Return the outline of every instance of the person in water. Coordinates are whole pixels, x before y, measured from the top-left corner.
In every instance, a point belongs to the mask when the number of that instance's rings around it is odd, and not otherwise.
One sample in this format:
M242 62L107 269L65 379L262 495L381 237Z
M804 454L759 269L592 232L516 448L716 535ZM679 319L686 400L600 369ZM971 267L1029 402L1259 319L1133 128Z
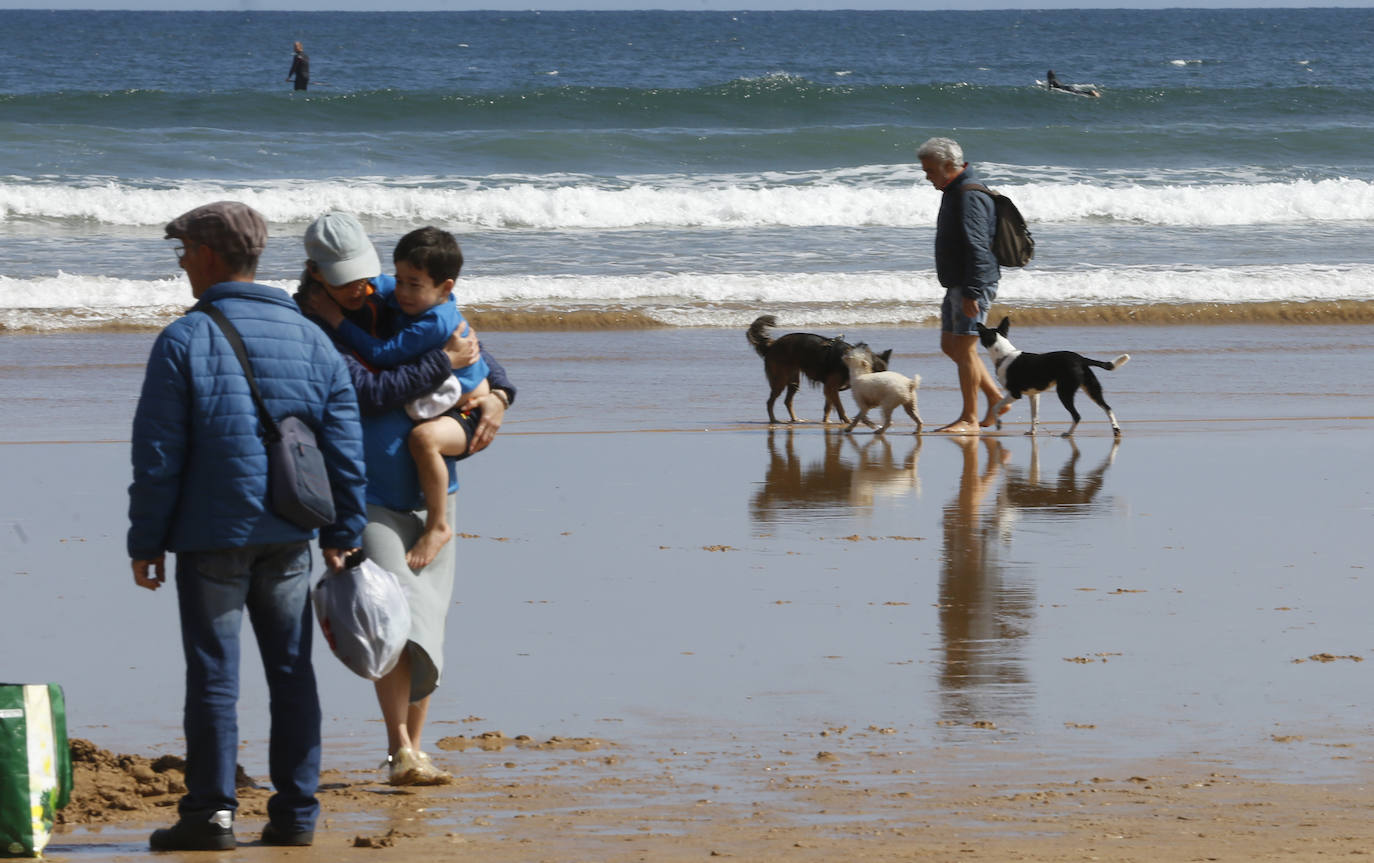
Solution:
M1094 88L1081 85L1072 84L1066 85L1059 81L1054 71L1051 69L1047 71L1046 84L1047 89L1059 89L1079 95L1094 97L1100 97L1100 92Z
M285 80L294 80L294 90L308 90L310 75L308 55L304 51L301 41L296 41L293 45L294 52L292 64Z

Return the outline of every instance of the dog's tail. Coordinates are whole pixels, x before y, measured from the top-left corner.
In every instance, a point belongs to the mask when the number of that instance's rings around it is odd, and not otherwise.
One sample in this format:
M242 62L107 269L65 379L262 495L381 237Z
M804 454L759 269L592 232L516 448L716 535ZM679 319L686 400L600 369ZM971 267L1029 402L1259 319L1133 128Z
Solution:
M753 322L748 329L746 335L749 342L754 348L761 358L766 358L768 349L774 341L768 337L767 330L777 324L776 318L772 315L762 315Z
M1088 360L1088 364L1107 370L1113 370L1117 369L1128 362L1130 359L1130 354L1123 354L1109 362L1097 360Z

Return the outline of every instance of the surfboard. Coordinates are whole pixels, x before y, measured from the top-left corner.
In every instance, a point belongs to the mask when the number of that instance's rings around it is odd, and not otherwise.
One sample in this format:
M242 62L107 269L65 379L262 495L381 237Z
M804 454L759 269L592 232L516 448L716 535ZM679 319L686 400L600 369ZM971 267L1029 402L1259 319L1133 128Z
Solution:
M1102 95L1096 88L1090 85L1080 84L1062 84L1058 87L1050 87L1048 83L1037 79L1037 85L1042 87L1052 92L1091 98L1098 98Z

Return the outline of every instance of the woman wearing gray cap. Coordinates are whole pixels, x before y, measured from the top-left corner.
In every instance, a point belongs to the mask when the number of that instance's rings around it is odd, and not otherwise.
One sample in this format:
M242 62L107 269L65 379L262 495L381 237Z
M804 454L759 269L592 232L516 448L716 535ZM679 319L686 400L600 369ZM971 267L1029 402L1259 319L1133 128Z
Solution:
M413 423L402 407L407 401L433 389L456 369L473 363L479 353L489 366L490 392L476 400L483 415L468 452L480 451L490 443L516 393L501 364L478 345L475 336L454 337L443 347L381 374L371 371L335 335L334 325L340 317L372 334L382 335L388 321L376 289L393 287L395 277L383 274L376 251L358 220L347 213L329 213L314 221L304 236L308 259L297 302L331 337L349 364L359 396L367 471L367 526L363 533L363 548L369 558L396 575L403 585L412 611L412 627L407 647L396 667L375 684L387 731L389 780L394 785L442 784L452 777L435 767L419 746L430 698L442 675L445 616L451 604L456 558L453 542L445 544L436 558L416 573L407 565L406 553L424 529L425 515L415 465L405 442ZM449 461L448 523L456 523L456 472Z

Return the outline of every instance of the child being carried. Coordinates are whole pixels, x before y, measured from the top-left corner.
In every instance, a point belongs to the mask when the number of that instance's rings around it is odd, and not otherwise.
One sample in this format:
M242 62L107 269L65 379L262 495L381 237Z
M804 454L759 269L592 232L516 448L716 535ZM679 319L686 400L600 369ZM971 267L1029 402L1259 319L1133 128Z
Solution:
M435 227L423 227L402 236L393 253L396 276L393 288L386 279L375 280L377 295L391 313L387 336L377 337L346 321L339 326L336 334L366 362L377 367L393 367L442 345L464 321L451 292L464 262L461 249L452 235ZM453 533L446 517L449 474L444 458L464 458L480 417L480 409L466 410L456 406L471 393L476 398L489 392L487 363L480 358L472 365L456 370L442 386L408 403L407 412L417 422L406 440L416 466L426 510L426 522L422 535L407 553L407 564L416 572L431 562Z

